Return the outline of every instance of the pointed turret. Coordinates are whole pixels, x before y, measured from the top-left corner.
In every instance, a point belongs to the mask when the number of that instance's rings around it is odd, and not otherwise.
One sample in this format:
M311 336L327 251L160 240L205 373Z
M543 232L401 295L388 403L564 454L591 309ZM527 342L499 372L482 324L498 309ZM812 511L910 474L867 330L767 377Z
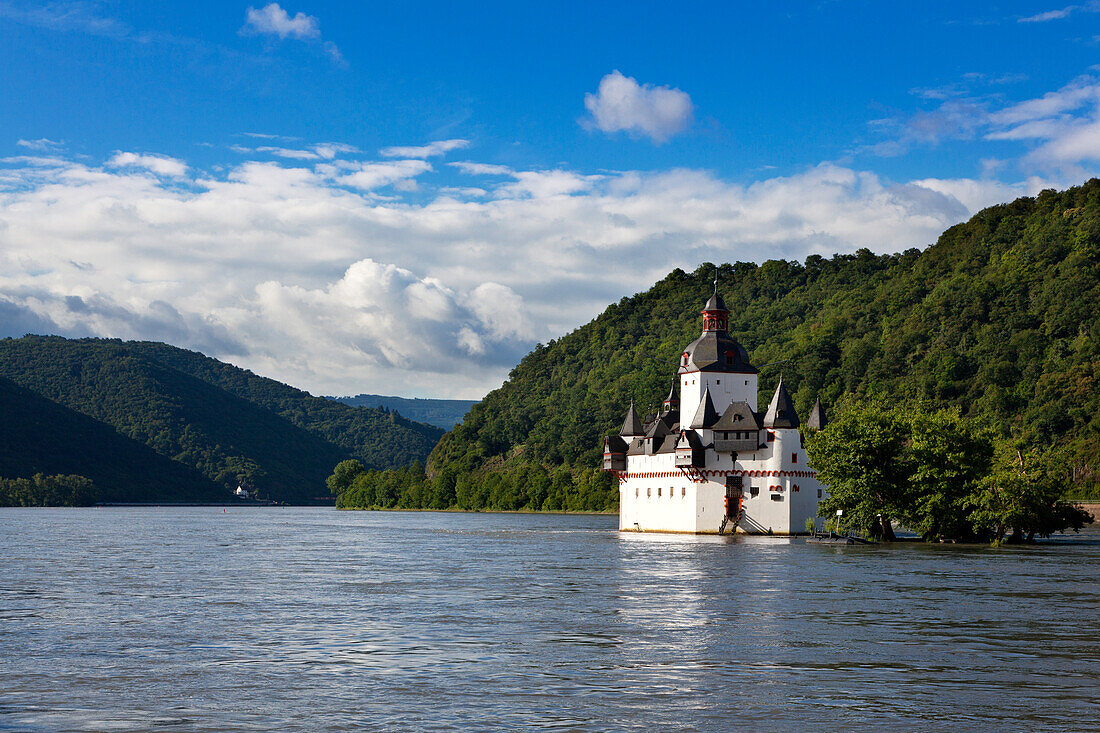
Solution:
M627 414L620 432L620 436L633 437L644 435L644 430L642 424L635 411L633 400L632 400Z
M704 392L696 413L689 426L694 429L711 429L720 417L714 407L710 394L708 385Z
M680 403L678 393L679 379L674 377L671 382L670 392L663 402L663 413L667 414L673 411L678 411Z
M765 428L798 428L800 423L794 407L793 401L781 379L772 398L765 416L764 424Z
M828 422L825 410L821 403L819 396L815 402L806 424L807 429L818 431L824 429Z

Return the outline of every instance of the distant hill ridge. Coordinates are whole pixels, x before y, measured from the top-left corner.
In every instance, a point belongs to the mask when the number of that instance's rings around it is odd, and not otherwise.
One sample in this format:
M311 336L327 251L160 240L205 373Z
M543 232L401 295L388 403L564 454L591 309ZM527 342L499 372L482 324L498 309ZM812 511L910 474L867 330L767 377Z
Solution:
M133 452L126 462L133 484L147 487L140 500L164 500L165 491L175 500L197 500L208 495L212 485L227 491L242 479L257 488L263 497L300 503L325 494L324 480L334 463L352 456L375 468L400 467L425 458L443 431L378 409L354 407L327 400L199 354L160 343L94 339L67 339L49 335L0 340L0 376L45 400L92 419L203 478L192 489L170 481L171 490L154 488ZM49 409L23 392L9 391L5 417ZM7 478L31 475L34 460L19 461L17 456L3 464ZM75 450L62 431L52 434L51 449L60 456ZM93 454L103 435L88 426L85 434ZM112 491L139 491L120 486L118 476L109 480ZM63 413L51 411L59 422Z
M473 400L462 400L427 398L408 398L368 394L361 394L353 396L327 398L353 406L376 407L398 412L403 416L415 421L434 425L445 430L450 430L461 421L477 401Z

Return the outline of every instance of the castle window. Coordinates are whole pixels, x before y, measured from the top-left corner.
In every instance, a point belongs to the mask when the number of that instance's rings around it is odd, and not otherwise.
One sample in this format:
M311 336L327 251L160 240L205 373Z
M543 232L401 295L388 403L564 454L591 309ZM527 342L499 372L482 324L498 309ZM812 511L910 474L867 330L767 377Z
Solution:
M754 497L759 495L759 487L755 486L750 486L750 496Z
M797 463L798 457L797 451L796 453L792 453L792 463Z
M686 487L682 487L681 497L686 497Z
M661 497L662 493L662 489L658 487L657 492L657 496L660 497Z
M775 438L775 436L774 432L769 430L768 432L767 430L767 442L774 442Z
M798 484L793 484L792 487L792 491L795 492L799 492L800 488Z
M822 489L819 488L817 491L817 498L820 499L823 497L823 493Z
M772 494L770 498L771 498L772 501L782 501L783 499L782 495L777 493L776 494Z
M635 493L636 499L639 495L639 491L641 491L637 488L636 488Z
M720 385L721 384L721 380L719 379L717 380L716 381L716 385Z
M652 489L647 487L647 498L651 496L651 493Z

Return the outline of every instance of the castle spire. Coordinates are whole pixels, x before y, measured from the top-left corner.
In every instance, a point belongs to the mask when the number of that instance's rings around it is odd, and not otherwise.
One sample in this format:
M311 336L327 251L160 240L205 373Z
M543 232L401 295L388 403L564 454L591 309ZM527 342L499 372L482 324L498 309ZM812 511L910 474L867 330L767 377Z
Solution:
M798 428L800 423L792 399L781 378L765 415L764 424L765 428Z
M709 429L717 422L720 417L714 407L710 394L708 385L704 390L703 396L696 413L690 425L694 429Z
M818 395L806 424L807 429L812 430L821 430L825 428L828 422L825 410Z
M619 435L626 437L634 437L644 435L644 430L642 424L635 411L634 402L632 398L629 409Z

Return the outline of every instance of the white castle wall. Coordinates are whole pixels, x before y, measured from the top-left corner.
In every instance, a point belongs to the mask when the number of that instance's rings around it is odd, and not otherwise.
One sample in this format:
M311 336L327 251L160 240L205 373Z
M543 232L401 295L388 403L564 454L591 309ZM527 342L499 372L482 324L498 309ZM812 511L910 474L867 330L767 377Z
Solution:
M821 484L807 465L799 431L795 429L771 430L775 438L755 453L741 453L735 462L730 455L707 451L707 464L701 471L676 469L674 454L627 456L627 474L620 486L620 530L708 533L717 533L725 515L725 479L732 471L742 476L742 505L744 512L738 531L783 534L804 532L806 519L816 516Z
M681 425L688 425L694 416L702 399L703 391L709 387L712 403L719 416L733 402L740 401L747 402L754 411L758 410L757 397L758 375L715 372L688 372L680 375L681 397L680 420Z

